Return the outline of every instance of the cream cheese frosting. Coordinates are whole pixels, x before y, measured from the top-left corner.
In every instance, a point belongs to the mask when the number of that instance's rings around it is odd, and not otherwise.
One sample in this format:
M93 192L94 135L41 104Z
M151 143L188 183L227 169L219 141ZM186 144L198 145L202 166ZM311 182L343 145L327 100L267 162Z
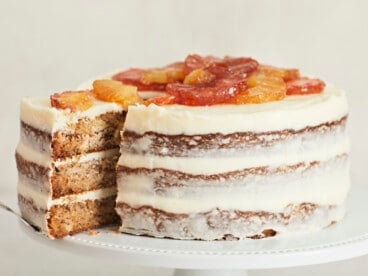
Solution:
M41 152L33 148L27 144L27 142L21 140L18 145L16 151L18 153L25 159L41 166L47 168L51 167L53 165L57 166L77 161L82 163L83 162L87 162L95 159L108 158L114 156L118 153L119 149L110 149L110 150L94 152L90 153L86 153L80 156L76 156L65 158L61 160L54 160L50 154Z
M28 199L32 199L32 203L33 203L35 207L42 208L47 210L53 206L56 205L70 204L76 202L82 202L88 200L102 199L116 194L116 187L111 187L95 190L83 192L76 194L63 196L56 199L52 199L50 195L46 193L41 193L37 191L30 186L27 181L20 180L18 183L18 193L24 197Z
M287 143L283 143L278 151L268 155L268 149L255 149L249 152L245 155L235 156L229 156L189 157L179 157L133 154L123 152L118 162L118 165L133 168L147 168L147 169L162 168L192 174L209 175L230 172L247 168L251 168L263 166L271 166L292 165L301 162L325 161L333 157L344 154L349 153L349 139L344 135L339 135L334 142L329 145L321 138L315 136L315 143L313 148L308 148L307 150L299 145L299 148L294 151L290 151Z
M201 106L197 107L180 105L159 106L152 104L147 107L143 105L129 107L126 122L123 129L133 131L139 134L151 131L163 134L173 135L180 134L190 135L216 133L229 134L229 133L250 131L255 132L262 132L277 131L287 129L299 130L308 126L316 126L323 123L340 119L348 113L348 107L344 91L327 84L324 93L299 96L287 96L284 100L260 104L255 104L233 105L226 104L210 106Z
M131 175L122 177L120 181L118 197L116 202L124 202L133 207L148 206L172 213L184 214L192 213L205 212L217 208L224 210L257 211L261 210L274 213L282 212L285 207L290 204L297 204L303 202L311 202L323 206L344 204L350 186L349 181L349 175L347 163L342 163L333 168L326 166L322 166L305 173L304 177L299 177L300 171L284 176L273 175L271 176L257 176L252 181L248 181L247 185L239 183L236 185L233 183L224 184L202 185L193 183L191 186L182 186L162 189L166 191L161 194L156 194L154 186L154 179L146 176Z
M92 107L82 112L72 112L68 109L58 109L51 106L49 97L29 97L21 100L20 111L20 119L25 123L37 129L51 133L64 128L68 125L75 123L80 119L85 117L92 118L107 112L120 112L124 109L118 104L94 100Z

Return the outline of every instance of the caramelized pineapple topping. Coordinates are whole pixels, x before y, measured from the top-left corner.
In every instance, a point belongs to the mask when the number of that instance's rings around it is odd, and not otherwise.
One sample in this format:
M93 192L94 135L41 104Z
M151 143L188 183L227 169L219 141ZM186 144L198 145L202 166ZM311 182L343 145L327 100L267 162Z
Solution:
M133 68L114 75L113 79L97 80L93 82L93 89L89 91L68 91L58 94L51 95L51 106L61 109L69 109L73 111L84 111L91 107L94 99L117 103L126 109L130 105L141 103L147 105L151 104L164 105L177 104L193 106L208 106L218 104L257 104L281 100L288 96L315 94L324 92L325 83L321 80L308 78L301 76L298 69L289 69L260 64L254 59L246 57L228 57L220 58L209 56L189 55L184 62L176 62L160 68L145 69ZM166 93L157 97L151 98L145 101L138 95L138 91L161 91Z
M138 95L136 86L129 85L125 85L118 81L105 79L107 80L97 80L93 82L93 93L96 98L103 101L110 102L114 102L120 105L126 109L129 105L132 105L143 102L142 98Z
M256 104L268 102L273 101L281 100L286 97L286 92L287 88L286 84L283 79L283 74L278 70L274 70L269 67L265 69L261 68L249 76L247 80L248 88L244 91L240 93L228 102L235 104L247 104L251 103Z
M56 93L50 96L51 106L56 108L59 109L69 109L73 112L82 111L84 111L90 108L93 104L93 94L89 91L67 91L60 93Z

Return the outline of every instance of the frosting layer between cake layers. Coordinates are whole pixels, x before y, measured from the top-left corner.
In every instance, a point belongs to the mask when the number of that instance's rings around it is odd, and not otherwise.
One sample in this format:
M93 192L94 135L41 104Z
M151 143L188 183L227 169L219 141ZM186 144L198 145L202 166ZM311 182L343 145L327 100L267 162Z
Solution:
M59 237L116 221L116 215L114 210L116 193L116 181L115 166L118 159L120 138L119 131L124 121L125 113L118 104L95 102L92 108L84 112L73 112L50 107L49 98L44 98L26 98L21 101L21 131L20 140L16 150L16 158L19 176L18 189L19 204L22 214L28 221L51 237Z
M345 93L331 86L327 86L322 94L299 96L289 96L281 101L255 105L221 105L205 107L171 106L130 106L126 120L121 147L121 155L117 168L118 193L117 210L122 220L121 232L184 239L240 239L248 237L258 238L291 231L314 231L341 219L346 211L344 205L349 189L349 143L345 130L348 111Z

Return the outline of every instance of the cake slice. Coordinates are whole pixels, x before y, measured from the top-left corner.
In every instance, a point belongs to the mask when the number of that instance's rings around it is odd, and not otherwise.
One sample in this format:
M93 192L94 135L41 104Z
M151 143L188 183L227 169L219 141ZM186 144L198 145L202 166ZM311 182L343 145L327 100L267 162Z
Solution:
M125 109L120 103L103 101L96 98L105 95L110 95L108 91L96 95L89 91L75 92L56 93L50 98L26 98L21 101L21 138L16 150L16 160L19 174L18 195L20 209L23 217L51 238L57 238L110 224L115 224L120 220L115 211L116 185L116 177L115 168L119 155L120 131L123 125L126 113Z

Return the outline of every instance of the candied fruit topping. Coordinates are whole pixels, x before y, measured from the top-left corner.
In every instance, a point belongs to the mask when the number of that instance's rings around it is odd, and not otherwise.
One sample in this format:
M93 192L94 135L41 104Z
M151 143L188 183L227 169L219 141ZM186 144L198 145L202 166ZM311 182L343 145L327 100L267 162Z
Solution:
M167 65L161 68L145 69L140 69L134 68L123 71L116 74L111 78L113 79L129 85L133 85L137 87L139 91L165 91L166 85L169 83L178 82L182 82L185 76L183 72L183 62L178 62Z
M111 79L122 82L123 84L136 86L139 92L140 91L165 91L166 85L167 84L153 83L152 83L148 85L142 83L141 80L146 70L136 68L132 68L125 71L120 72L114 75Z
M174 98L175 100L175 97L171 95L162 95L164 96L159 96L148 99L144 101L144 104L147 106L151 104L154 104L162 106L163 105L168 105L173 104L175 103Z
M298 79L300 78L300 74L298 69L290 69L280 68L268 65L260 65L258 69L266 74L269 74L274 76L278 75L276 76L282 77L285 82L292 80Z
M93 104L93 100L97 99L108 102L114 102L126 108L130 105L141 103L148 105L152 104L161 105L179 104L193 106L207 106L219 104L257 104L281 100L290 95L304 95L322 93L326 84L321 80L308 78L301 76L298 69L282 68L261 64L249 57L234 57L226 56L222 58L211 56L203 56L192 54L187 56L183 62L176 62L162 67L148 69L132 68L115 74L111 80L96 80L93 84L93 91L68 91L61 93L56 93L50 97L51 106L61 109L68 109L74 112L88 110ZM162 91L161 95L145 100L140 97L137 91Z
M176 83L168 84L166 88L167 93L175 97L174 101L178 104L197 106L211 105L223 103L232 98L247 88L247 81L246 76L258 68L258 62L250 58L234 58L226 57L221 60L211 57L211 62L203 58L202 64L197 56L197 63L207 67L201 68L194 68L191 72L195 73L187 79L187 83ZM197 79L202 77L206 74L206 78L199 80Z
M201 69L196 69L189 73L185 78L183 82L185 84L192 84L190 85L203 84L208 83L214 80L216 77L215 75L211 73L207 70L200 68Z
M286 85L282 77L260 71L251 75L248 79L248 88L244 91L239 94L229 101L229 103L238 104L247 104L252 103L256 104L274 101L282 100L286 95Z
M325 84L324 82L318 79L301 78L299 79L292 80L287 82L287 95L300 95L313 94L320 93L324 90Z
M130 85L123 85L121 82L112 80L97 80L93 82L93 92L96 98L103 101L110 102L114 102L126 108L130 105L132 105L143 102L142 98L138 95L137 91L137 87Z
M50 96L50 98L51 106L56 108L59 109L69 109L73 112L82 111L84 111L90 108L93 104L93 94L89 91L67 91L60 93L56 93Z
M209 66L214 63L222 61L220 60L222 59L212 56L207 56L203 57L199 55L195 54L193 54L187 56L184 62L184 66L183 70L185 75L187 75L191 72L197 69L204 68Z
M176 82L182 82L184 78L183 67L183 63L179 62L162 67L164 68L148 70L147 71L143 73L140 80L143 84L148 85L155 83L160 84L164 84Z
M195 106L206 106L225 103L237 104L260 103L281 100L288 95L302 95L322 92L325 85L323 81L316 79L309 79L301 76L298 69L280 68L268 65L260 65L256 60L246 57L231 57L227 56L223 58L212 56L203 56L192 54L187 56L183 62L176 62L160 68L146 69L130 69L114 75L113 79L123 83L136 86L139 91L165 91L169 96L160 96L156 99L149 99L145 104L155 103L159 105L176 104Z

